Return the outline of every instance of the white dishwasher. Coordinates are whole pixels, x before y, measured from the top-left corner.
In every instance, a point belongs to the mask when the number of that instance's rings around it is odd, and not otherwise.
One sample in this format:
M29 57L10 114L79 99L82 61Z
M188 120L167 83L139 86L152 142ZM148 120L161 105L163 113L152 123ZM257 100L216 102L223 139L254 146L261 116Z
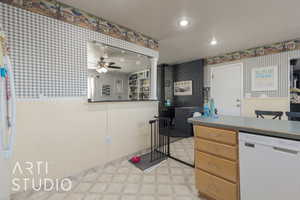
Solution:
M240 168L241 194L241 200L296 200L300 199L300 142L296 141L264 136L260 136L247 133L240 133L239 136Z

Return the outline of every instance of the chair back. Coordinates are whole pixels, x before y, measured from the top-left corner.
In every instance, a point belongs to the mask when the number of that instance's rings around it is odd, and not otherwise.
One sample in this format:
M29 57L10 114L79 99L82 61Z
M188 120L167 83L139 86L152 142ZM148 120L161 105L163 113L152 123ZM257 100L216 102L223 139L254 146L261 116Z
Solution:
M192 124L188 123L188 118L193 117L194 112L202 112L202 107L198 107L196 106L194 107L177 107L176 106L175 111L174 128L175 130L174 134L178 137L189 137L193 136L193 129Z
M257 118L263 118L264 120L265 116L273 116L272 120L273 119L277 119L277 117L280 121L283 115L283 112L279 111L269 111L255 110L255 115L256 113Z
M293 121L300 121L300 112L286 112L286 116L288 117L288 120Z

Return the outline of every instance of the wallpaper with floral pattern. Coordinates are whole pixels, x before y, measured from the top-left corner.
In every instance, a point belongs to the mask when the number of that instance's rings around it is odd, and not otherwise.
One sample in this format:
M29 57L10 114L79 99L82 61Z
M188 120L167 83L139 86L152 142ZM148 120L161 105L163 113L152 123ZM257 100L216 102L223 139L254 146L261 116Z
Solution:
M110 22L102 18L93 15L78 9L62 3L55 0L0 0L0 2L6 3L26 10L53 18L72 24L79 26L105 34L117 38L143 46L151 49L158 50L159 46L158 41L145 35L129 29L123 26L118 25ZM296 40L291 40L272 44L229 53L222 55L211 57L205 58L206 64L210 65L239 60L246 58L261 56L288 51L300 49L300 39L294 39Z
M221 63L234 61L252 57L263 56L271 54L283 52L288 51L296 50L300 49L300 39L294 39L296 40L292 40L281 42L276 43L269 45L262 46L234 52L218 56L210 57L206 58L205 60L207 65L217 64Z
M0 0L0 2L6 3L26 10L56 19L72 24L92 30L117 38L143 46L151 49L158 50L158 41L145 35L129 29L125 27L112 23L104 19L88 13L81 10L62 3L55 0Z

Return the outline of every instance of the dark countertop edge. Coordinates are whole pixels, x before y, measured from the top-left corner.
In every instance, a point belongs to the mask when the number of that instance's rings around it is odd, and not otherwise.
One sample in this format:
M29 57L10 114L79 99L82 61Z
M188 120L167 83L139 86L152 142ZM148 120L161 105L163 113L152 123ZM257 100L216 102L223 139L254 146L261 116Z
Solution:
M88 103L92 103L90 104L97 103L106 103L113 102L111 103L117 102L115 103L120 102L156 102L160 100L112 100L98 101L94 101L88 100L87 104Z
M228 125L212 123L213 122L204 122L196 121L191 118L189 118L188 121L188 123L192 123L194 125L201 125L216 128L224 129L228 129L237 131L244 132L251 134L274 137L278 138L295 140L300 141L300 136L284 132L269 131L267 130L261 129L257 129L250 127L243 127Z

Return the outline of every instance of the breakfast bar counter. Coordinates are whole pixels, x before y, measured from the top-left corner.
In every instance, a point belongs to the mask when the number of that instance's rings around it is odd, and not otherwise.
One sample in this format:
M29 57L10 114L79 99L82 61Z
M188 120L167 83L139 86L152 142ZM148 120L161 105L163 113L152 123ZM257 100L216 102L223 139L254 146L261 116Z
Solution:
M215 118L196 117L188 119L189 123L193 124L194 131L195 151L195 169L196 187L200 195L210 200L246 200L259 199L251 197L259 191L262 187L259 183L274 177L273 183L278 179L290 180L289 175L293 176L293 170L287 170L284 176L277 172L286 168L290 169L290 166L300 166L300 164L294 164L298 158L298 154L300 151L300 122L281 120L260 119L247 117L219 116ZM264 192L260 192L266 195L271 195L270 188ZM278 167L274 167L278 161L284 166ZM266 199L274 199L273 196L280 196L278 193L274 194L271 198L263 198ZM298 189L286 189L286 191L298 191ZM264 164L268 170L262 171ZM284 188L292 188L280 185L278 185ZM294 185L300 185L300 181ZM253 142L255 137L257 142ZM267 174L272 172L272 176ZM253 179L250 177L257 177Z
M216 118L208 118L202 117L188 118L188 122L194 125L199 125L213 127L217 128L228 129L243 132L248 132L261 135L288 139L299 140L300 142L300 123L296 121L278 120L265 119L261 119L246 117L224 116L219 116Z

